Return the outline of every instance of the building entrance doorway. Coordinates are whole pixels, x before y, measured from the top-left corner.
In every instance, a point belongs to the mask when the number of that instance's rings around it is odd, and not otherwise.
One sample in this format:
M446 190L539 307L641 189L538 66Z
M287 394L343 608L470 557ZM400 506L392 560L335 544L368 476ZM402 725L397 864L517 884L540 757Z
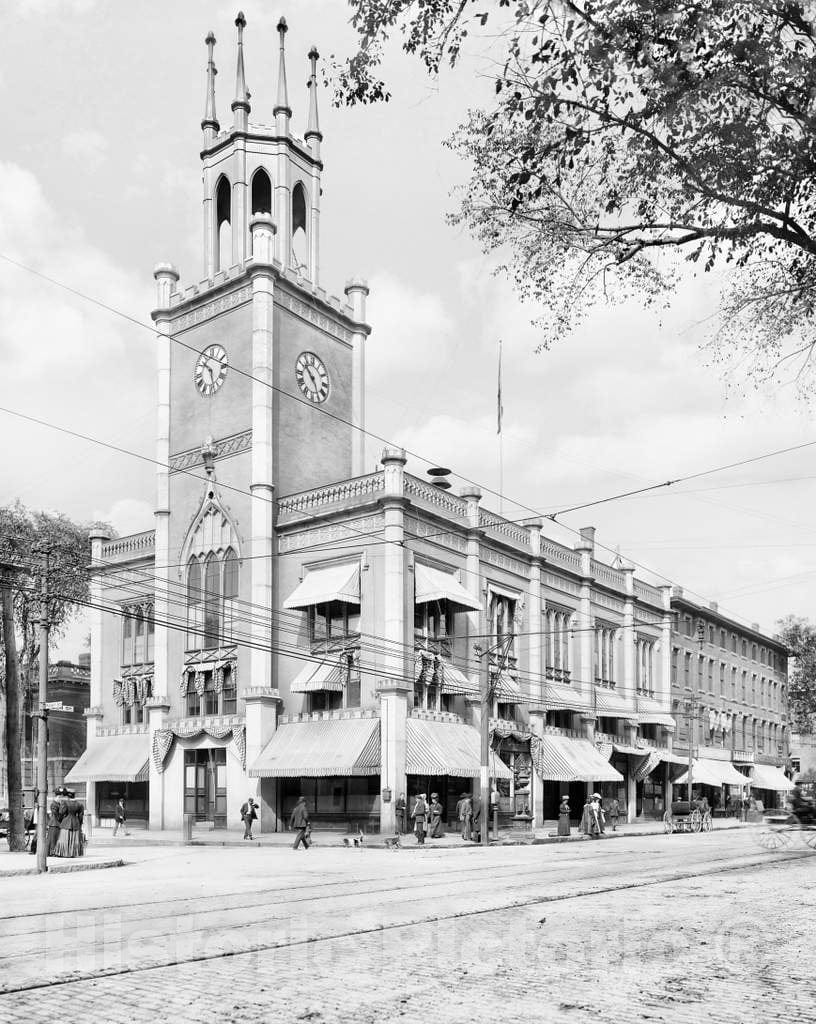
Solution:
M195 816L196 821L212 821L215 827L226 827L227 821L226 754L226 748L204 748L195 750L186 750L184 757L185 780L184 801L184 811Z

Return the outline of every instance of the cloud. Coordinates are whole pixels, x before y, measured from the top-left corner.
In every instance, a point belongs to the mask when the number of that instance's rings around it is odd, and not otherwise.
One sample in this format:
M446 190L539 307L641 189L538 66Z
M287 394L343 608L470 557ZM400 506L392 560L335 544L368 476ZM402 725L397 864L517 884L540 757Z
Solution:
M154 525L154 512L152 507L147 501L133 498L122 498L115 501L105 510L95 510L91 518L111 525L120 536L151 530Z
M82 161L88 169L96 169L104 163L108 154L108 144L106 138L98 132L90 129L84 129L69 133L62 139L62 149L65 156L70 159Z

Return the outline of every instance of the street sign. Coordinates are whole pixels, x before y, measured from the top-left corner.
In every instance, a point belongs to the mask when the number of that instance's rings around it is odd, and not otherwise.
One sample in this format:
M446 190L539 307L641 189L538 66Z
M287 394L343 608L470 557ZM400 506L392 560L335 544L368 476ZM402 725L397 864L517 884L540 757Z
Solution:
M50 711L58 711L71 713L74 711L74 707L65 705L60 701L55 701L53 702L46 702L44 705L44 709Z

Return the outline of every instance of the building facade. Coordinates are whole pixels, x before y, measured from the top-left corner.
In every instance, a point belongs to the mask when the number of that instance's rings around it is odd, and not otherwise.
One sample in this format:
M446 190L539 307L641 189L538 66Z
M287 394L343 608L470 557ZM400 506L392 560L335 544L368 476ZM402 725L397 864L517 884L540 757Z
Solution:
M671 601L675 625L672 647L672 708L678 724L674 748L687 755L691 743L695 759L699 761L696 780L692 769L692 785L706 788L711 802L719 805L738 796L740 787L773 808L779 804L792 785L785 773L789 766L790 744L787 697L788 650L781 642L762 633L756 623L749 628L720 613L717 604L702 605L689 600L680 588L674 588Z
M60 785L83 753L86 746L86 728L85 713L90 703L90 655L82 652L75 663L63 659L49 666L47 696L49 702L62 702L63 710L50 710L48 720L48 743L47 776L50 792ZM36 701L36 694L28 693L24 716L23 786L27 793L35 789L37 776L36 741L38 720L31 716L32 701Z
M273 124L251 123L243 53L243 18L239 15L236 87L231 128L222 131L215 111L214 37L208 36L208 74L202 148L205 280L183 290L170 263L157 266L157 474L154 530L121 539L94 535L91 705L87 714L87 751L70 778L88 783L88 809L105 819L117 794L127 796L129 813L155 828L179 828L186 815L221 826L238 823L240 806L251 793L259 802L261 831L282 829L298 796L305 795L316 824L392 830L398 796L438 792L449 821L461 792L478 791L482 776L480 737L486 727L491 748L486 771L504 818L524 823L555 819L560 798L569 793L576 819L588 791L618 798L628 818L663 813L684 760L674 752L671 668L674 616L670 588L651 586L625 564L611 566L596 557L594 529L584 528L571 548L548 538L540 520L512 522L485 509L476 488L453 494L409 469L404 451L386 447L374 473L364 467L366 283L354 277L340 300L326 294L318 282L322 161L314 51L310 52L309 112L303 140L292 133L284 50L286 24L279 23L279 82Z

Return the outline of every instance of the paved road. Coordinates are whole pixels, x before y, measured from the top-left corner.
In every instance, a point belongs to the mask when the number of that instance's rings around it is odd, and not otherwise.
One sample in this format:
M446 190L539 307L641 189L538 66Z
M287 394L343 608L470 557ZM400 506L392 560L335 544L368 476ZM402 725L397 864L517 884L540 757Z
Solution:
M389 1021L404 1016L441 1021L502 1020L695 1022L703 1018L752 1024L774 1019L811 1021L810 990L816 967L812 938L816 857L802 846L793 852L765 853L753 833L621 839L600 843L452 851L259 850L159 849L128 852L138 862L123 869L64 876L13 879L2 883L4 916L0 928L0 1021L109 1021L266 1020L287 1021Z

